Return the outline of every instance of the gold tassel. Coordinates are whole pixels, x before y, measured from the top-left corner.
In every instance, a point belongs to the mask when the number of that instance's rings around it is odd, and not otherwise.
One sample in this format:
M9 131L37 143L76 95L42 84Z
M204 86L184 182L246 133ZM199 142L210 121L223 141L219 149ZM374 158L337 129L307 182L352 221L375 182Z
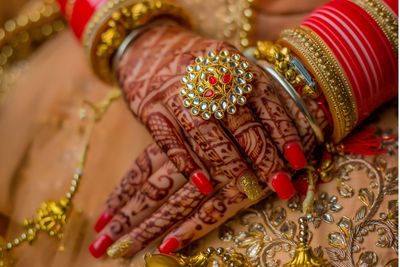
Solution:
M330 267L331 265L324 259L315 255L312 249L309 245L310 237L307 221L306 217L300 217L299 220L300 231L298 237L299 242L295 251L295 254L292 260L288 263L284 264L284 267Z

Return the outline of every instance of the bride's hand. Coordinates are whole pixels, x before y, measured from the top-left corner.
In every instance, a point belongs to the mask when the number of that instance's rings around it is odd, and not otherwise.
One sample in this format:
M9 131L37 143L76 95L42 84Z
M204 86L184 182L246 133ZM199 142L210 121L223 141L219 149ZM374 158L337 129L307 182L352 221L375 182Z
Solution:
M130 173L123 180L119 188L111 197L98 225L98 230L105 226L90 249L95 256L101 256L112 242L118 241L110 250L110 254L127 256L134 254L178 223L183 223L171 233L160 248L164 252L170 252L205 234L232 216L239 210L255 203L269 192L270 187L282 198L289 198L295 193L289 174L285 172L284 163L281 153L290 161L290 165L296 169L302 168L306 164L299 140L298 133L285 109L274 92L271 79L255 66L250 64L249 69L254 75L253 85L256 97L249 97L249 105L241 106L234 115L228 115L222 120L205 120L191 115L189 110L183 107L179 91L181 77L185 74L186 66L193 63L196 56L205 55L210 51L218 51L227 50L232 53L238 53L234 48L222 42L205 39L174 25L167 25L151 29L140 37L128 50L119 65L119 79L127 100L133 112L148 128L159 146L166 153L167 157L154 145L139 159ZM250 185L250 193L241 181L250 181L259 185ZM206 201L206 195L211 193L215 194ZM187 177L192 182L185 182Z

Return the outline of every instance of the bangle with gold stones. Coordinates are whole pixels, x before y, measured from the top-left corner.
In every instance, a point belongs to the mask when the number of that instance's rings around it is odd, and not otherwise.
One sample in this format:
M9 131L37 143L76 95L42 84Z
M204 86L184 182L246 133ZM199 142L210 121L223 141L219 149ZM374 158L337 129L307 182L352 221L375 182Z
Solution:
M288 47L295 52L315 78L317 82L324 94L330 109L333 121L333 140L339 141L353 129L357 122L357 109L355 100L348 81L341 67L325 44L318 39L316 35L300 27L295 29L290 29L283 31L278 43Z
M287 80L293 87L298 88L302 95L310 98L315 99L320 96L320 92L315 81L302 64L298 58L292 55L290 50L286 47L269 41L259 41L255 50L254 55L256 59L263 59L274 65L276 71L283 75Z
M131 31L143 26L161 17L170 17L181 22L185 25L192 27L193 25L191 18L181 7L173 3L161 1L143 1L139 2L132 0L114 0L106 3L94 14L88 23L83 34L83 43L88 56L90 64L97 76L106 83L114 83L112 71L112 59L121 44Z

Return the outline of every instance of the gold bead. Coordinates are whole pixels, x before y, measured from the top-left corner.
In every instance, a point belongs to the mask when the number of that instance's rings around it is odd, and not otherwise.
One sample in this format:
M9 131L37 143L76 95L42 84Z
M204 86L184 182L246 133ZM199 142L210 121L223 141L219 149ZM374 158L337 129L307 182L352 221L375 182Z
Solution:
M296 72L292 69L288 69L285 73L285 78L290 81L292 81L296 76Z
M249 8L250 9L245 9L243 13L245 17L250 18L253 14L252 10Z
M4 27L6 31L10 32L14 31L16 27L16 23L12 20L9 20L5 22Z
M288 67L287 63L285 62L281 62L283 61L279 62L278 62L277 66L281 71L285 71Z
M280 52L284 55L290 55L290 51L287 47L283 47Z
M249 44L249 43L248 39L241 39L241 41L240 42L243 47L247 47Z
M313 88L308 85L304 85L302 89L302 94L305 96L309 97L313 99L315 99L320 95L320 91Z
M249 32L251 29L251 24L249 23L244 23L242 27L243 30L247 32Z
M301 75L297 75L295 79L295 83L297 84L301 84L304 83L303 77Z

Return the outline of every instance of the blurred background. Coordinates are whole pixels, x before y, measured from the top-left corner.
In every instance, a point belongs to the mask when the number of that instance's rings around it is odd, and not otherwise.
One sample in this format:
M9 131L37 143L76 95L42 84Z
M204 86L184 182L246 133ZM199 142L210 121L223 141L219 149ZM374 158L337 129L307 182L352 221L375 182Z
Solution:
M43 43L65 27L65 23L57 11L58 9L54 0L0 0L0 104L2 103L12 81L14 75L10 75L15 66L23 64L24 59L28 58L31 53ZM4 234L9 220L0 212L0 235Z

